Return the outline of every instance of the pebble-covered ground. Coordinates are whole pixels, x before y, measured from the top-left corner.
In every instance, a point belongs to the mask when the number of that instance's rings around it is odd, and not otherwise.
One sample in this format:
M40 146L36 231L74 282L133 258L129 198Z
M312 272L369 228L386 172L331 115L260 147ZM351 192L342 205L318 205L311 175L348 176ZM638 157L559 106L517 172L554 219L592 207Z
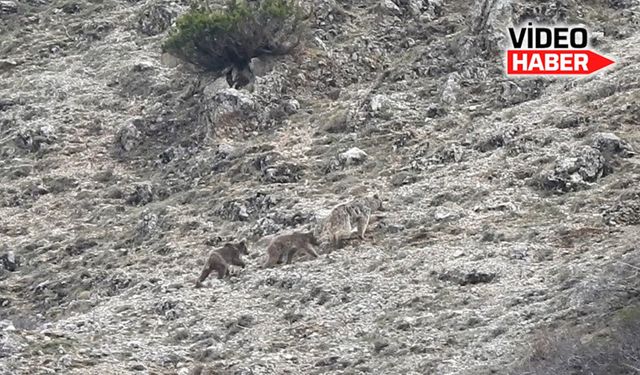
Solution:
M290 56L253 61L257 75L254 90L228 88L225 78L196 73L162 54L160 47L176 17L188 9L188 2L140 0L0 0L0 337L0 374L516 374L541 335L602 324L638 300L640 197L640 49L640 5L637 1L387 0L376 2L312 0L314 11L305 45ZM595 49L616 61L616 65L587 78L507 78L503 73L502 52L507 42L506 26L530 18L545 22L586 23ZM262 270L265 236L302 228L314 228L334 205L374 191L383 198L383 210L374 213L365 241L355 239L335 252L323 243L318 259L297 258L292 264ZM234 268L230 279L209 278L202 289L193 286L210 250L245 237L251 246L246 268Z

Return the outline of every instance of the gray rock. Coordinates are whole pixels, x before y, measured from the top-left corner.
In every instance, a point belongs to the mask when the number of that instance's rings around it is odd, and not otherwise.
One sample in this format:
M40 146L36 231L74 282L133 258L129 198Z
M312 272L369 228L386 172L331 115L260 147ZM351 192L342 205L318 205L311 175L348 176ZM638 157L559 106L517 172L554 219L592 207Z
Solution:
M619 155L623 157L631 157L635 155L634 151L633 151L628 143L620 139L619 137L612 133L597 133L593 135L592 146L600 151L605 154L612 155Z
M436 221L448 222L457 220L465 216L462 208L450 202L447 202L443 205L435 208L433 212L433 216Z
M300 108L300 103L295 99L291 99L286 101L283 105L283 108L286 113L290 115L294 114L298 112Z
M378 353L389 346L390 344L387 340L381 339L377 339L379 340L375 340L373 344L374 348L374 352Z
M19 65L19 63L18 62L14 60L4 59L0 59L0 72L5 71L7 71Z
M11 0L0 0L0 14L13 14L18 12L18 8L17 3Z
M0 331L9 332L15 331L16 329L12 321L8 320L0 320Z
M414 17L419 17L421 21L429 21L439 17L443 14L443 0L402 0L398 3L404 8L407 9L408 13Z
M374 96L373 96L370 101L371 110L375 112L378 112L382 110L386 107L388 107L388 103L389 99L384 95L379 94Z
M640 224L640 202L633 199L625 199L627 200L622 200L610 206L604 208L602 215L604 223L611 226L630 225L636 225Z
M473 285L477 284L486 283L490 283L495 279L496 275L495 273L491 273L474 270L468 271L454 270L452 271L446 271L440 274L438 278L439 280L453 282L461 286Z
M131 366L131 370L136 371L143 371L147 368L144 365L140 364L135 364Z
M398 6L398 5L391 0L381 0L378 5L378 10L383 14L391 15L396 16L400 16L402 15L402 11Z
M262 176L264 181L270 183L291 183L296 182L301 180L303 176L303 169L301 166L291 163L282 163L277 165L271 166L264 168L262 172L263 174Z
M15 272L20 265L20 260L18 256L17 258L13 251L10 251L0 256L0 260L2 261L3 267L7 270L11 272Z
M21 148L28 150L31 152L37 152L44 148L47 145L53 144L57 139L54 128L51 126L45 125L47 126L31 127L25 127L20 129L17 133L15 140L16 145Z
M163 52L160 56L160 61L162 65L172 68L176 67L181 64L181 60L171 54L167 52Z
M203 90L203 94L207 97L213 97L218 93L222 91L230 88L228 82L224 76L219 77L209 84L205 86Z
M362 163L368 158L368 154L362 150L356 147L354 147L338 155L338 159L342 165L348 166L351 165L357 165Z
M81 10L81 6L82 5L77 2L72 1L65 4L61 7L61 10L65 13L69 14L73 14L77 13Z
M253 114L258 108L257 104L253 97L250 93L232 88L228 88L215 92L208 92L213 95L209 98L206 97L208 103L207 107L211 115L213 123L215 124L223 120L225 116L235 113L242 115L249 116Z
M116 147L123 151L128 152L132 150L140 144L142 143L142 135L134 123L138 120L135 120L122 126L117 132L115 136L115 141Z
M460 73L454 72L449 75L447 80L442 91L441 98L441 102L448 104L454 104L458 101L458 97L461 90L460 82L461 78Z
M261 77L267 75L274 68L272 60L271 60L267 56L263 57L255 57L250 60L249 66L251 70L256 77Z
M237 149L233 146L229 144L225 143L223 143L218 145L217 153L225 156L226 157L231 157L237 153Z
M139 205L145 205L153 201L154 196L153 191L151 184L147 183L142 183L134 185L134 190L130 193L126 199L127 204L136 206Z
M143 9L138 17L137 26L140 32L148 36L158 35L168 29L177 15L176 11L164 5L154 3L144 8Z
M543 171L540 176L540 187L545 190L560 192L566 192L586 189L600 178L610 174L612 170L599 150L589 146L583 146L576 149L572 150L565 156L558 158L552 170Z
M410 0L403 2L406 4L404 4L407 9L411 15L415 17L420 15L424 9L425 5L428 5L428 1L424 0Z
M232 200L224 202L220 207L215 210L216 215L231 221L245 221L250 218L254 218L264 213L277 204L277 201L270 195L259 192L243 200Z

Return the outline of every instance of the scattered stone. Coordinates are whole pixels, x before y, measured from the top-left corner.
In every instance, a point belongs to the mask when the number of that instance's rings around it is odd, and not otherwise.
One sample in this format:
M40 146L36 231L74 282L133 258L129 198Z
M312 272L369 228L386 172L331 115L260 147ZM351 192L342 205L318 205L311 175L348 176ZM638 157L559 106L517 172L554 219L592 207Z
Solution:
M510 107L517 104L533 100L538 98L543 94L545 89L549 84L548 80L546 80L539 78L534 79L513 81L506 81L502 83L502 92L497 99L500 105L504 107Z
M291 163L283 163L276 165L267 167L263 169L262 174L262 178L264 182L271 183L292 183L297 182L301 180L303 176L303 169L301 166Z
M7 71L11 70L19 65L19 62L15 60L1 59L0 60L0 72ZM0 110L4 110L1 104L0 106Z
M265 281L264 279L264 284L271 286L277 287L277 288L290 290L291 289L296 285L297 280L289 278L284 278L280 279L275 277L268 277Z
M136 224L134 236L133 238L134 242L138 244L155 235L161 236L163 230L167 229L166 213L164 209L157 212L151 212L146 210L141 213L137 224Z
M302 314L292 312L288 311L290 312L286 312L283 317L289 324L294 323L300 320L305 316Z
M229 89L230 87L225 77L219 77L212 82L206 85L203 90L203 94L207 97L212 97L221 91Z
M487 152L514 143L518 134L522 132L522 127L518 125L504 125L487 134L483 134L478 140L474 148L481 152Z
M317 367L322 367L333 366L337 364L340 357L338 356L330 356L322 359L316 362L315 365Z
M391 179L391 184L396 187L413 184L421 179L420 176L414 173L408 172L400 172L398 173L393 175Z
M61 8L62 11L67 14L73 14L78 13L81 9L81 7L79 3L75 2L71 2L65 3Z
M428 108L426 112L426 117L429 118L437 118L444 117L447 113L447 111L442 105L438 104L433 104L428 107Z
M374 344L374 350L377 354L378 353L389 346L391 344L385 340L375 340L373 346Z
M338 159L341 164L345 166L356 165L362 164L368 157L368 154L362 150L356 147L354 147L338 155Z
M383 14L385 14L395 16L401 16L402 14L402 10L391 0L381 0L378 5L378 10Z
M628 199L617 202L609 207L605 207L602 215L604 223L611 226L630 225L636 225L640 224L640 201Z
M202 375L206 373L204 372L208 370L208 368L205 368L203 365L199 364L197 365L196 365L190 370L188 374L191 375Z
M218 145L217 153L226 157L230 157L234 156L237 152L237 149L233 146L229 144L223 143Z
M590 117L588 115L572 112L567 113L555 114L547 120L551 122L555 123L557 128L563 129L572 128L576 128L587 125L590 121Z
M337 110L329 115L325 122L323 122L321 126L322 130L328 133L343 133L349 131L352 127L349 121L349 113L345 110Z
M283 106L284 112L290 115L294 114L298 112L300 108L300 103L295 99L290 99L284 102Z
M140 61L135 63L134 63L131 69L132 72L137 73L145 72L154 70L155 68L154 64L152 62L148 61Z
M11 0L0 0L0 15L5 14L14 14L18 12L18 8L17 3Z
M20 258L15 255L13 251L10 251L0 256L0 260L2 261L3 267L7 270L11 272L15 272L20 265Z
M167 52L163 52L160 56L160 63L165 66L170 68L174 68L180 65L181 64L181 60ZM226 82L223 77L221 77L222 81ZM225 86L228 87L228 84Z
M79 183L77 179L73 177L66 176L50 177L43 177L43 183L47 190L51 193L55 194L74 189L78 187Z
M461 90L460 82L461 78L460 74L456 72L449 74L448 78L443 88L441 96L441 102L446 104L453 105L458 101L458 97Z
M458 163L462 161L465 153L464 148L457 144L447 144L441 146L436 149L430 157L428 161L431 164L441 164Z
M261 77L266 75L273 70L273 62L267 55L262 57L253 57L249 63L249 67L251 71L257 77Z
M171 162L176 156L176 151L174 147L169 147L159 154L158 157L163 164L167 164Z
M615 9L627 9L638 5L636 0L610 0L607 2L609 6Z
M332 90L331 90L326 94L328 98L335 101L339 99L341 92L341 90L339 89L334 89Z
M384 109L389 106L388 105L389 99L384 95L379 94L374 96L373 96L370 101L371 110L374 112L378 112Z
M4 111L10 107L16 105L16 101L15 101L11 99L6 99L0 98L0 111ZM2 69L2 61L0 61L0 69Z
M397 322L396 327L399 330L406 331L408 330L415 325L415 319L407 317L401 319Z
M116 133L115 138L116 147L123 151L128 152L132 150L142 143L142 135L137 126L141 124L141 119L137 119L122 126Z
M597 133L593 135L592 147L597 149L605 155L619 155L625 158L633 157L635 154L628 143L620 139L619 137L612 133Z
M496 277L496 273L489 273L481 272L474 270L468 272L456 270L454 271L447 271L439 275L438 280L453 282L461 286L473 285L483 283L490 283Z
M449 222L457 220L465 216L464 209L457 205L451 202L446 202L441 205L437 207L433 210L433 217L436 221L443 222Z
M44 146L53 144L57 139L53 127L49 125L32 128L26 127L19 130L15 139L15 142L18 147L25 149L31 152L37 152L42 150Z
M107 20L102 19L100 20L89 20L83 23L78 33L81 36L85 39L91 41L102 40L108 33L114 29L115 25Z
M216 106L214 109L214 116L218 117L227 113L241 111L243 112L248 111L252 111L256 109L256 103L250 94L244 91L240 91L229 87L228 89L222 90L214 94L213 101Z
M246 221L251 217L255 217L268 211L277 204L277 200L273 196L259 192L248 198L241 200L233 200L224 202L221 207L215 210L216 215L231 221Z
M66 247L65 250L69 255L75 256L83 254L85 251L98 245L97 241L90 239L83 238L79 238L72 244Z
M151 184L147 183L143 183L134 185L134 191L130 193L126 199L126 203L134 206L145 205L153 201L154 196L153 191Z
M228 88L217 91L212 87L209 91L209 95L205 93L204 98L206 104L205 111L209 125L213 129L217 132L229 132L233 134L256 130L256 127L259 126L258 115L262 113L259 109L259 106L251 93L233 88Z
M0 331L8 332L12 332L16 330L16 329L12 321L4 320L0 320ZM3 305L2 305L3 307L5 306Z
M155 3L152 4L143 8L138 18L137 25L139 31L143 34L149 36L157 35L168 29L177 15L176 11L167 7L167 6Z
M250 315L243 314L236 319L226 322L225 326L228 331L228 335L233 335L239 332L244 329L251 327L255 322L255 318Z
M565 156L558 158L552 170L543 171L540 175L539 180L540 187L545 190L567 193L566 192L588 189L592 183L603 177L612 173L611 168L599 150L589 146L583 146L576 149L572 150Z

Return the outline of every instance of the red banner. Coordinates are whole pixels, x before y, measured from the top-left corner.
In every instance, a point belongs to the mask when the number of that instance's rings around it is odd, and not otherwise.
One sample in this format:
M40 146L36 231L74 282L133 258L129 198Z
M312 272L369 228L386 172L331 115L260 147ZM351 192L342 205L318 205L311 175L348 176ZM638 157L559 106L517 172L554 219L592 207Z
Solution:
M614 63L615 62L595 52L586 49L564 50L540 50L518 49L516 50L507 50L507 60L506 62L508 75L586 75L591 74Z

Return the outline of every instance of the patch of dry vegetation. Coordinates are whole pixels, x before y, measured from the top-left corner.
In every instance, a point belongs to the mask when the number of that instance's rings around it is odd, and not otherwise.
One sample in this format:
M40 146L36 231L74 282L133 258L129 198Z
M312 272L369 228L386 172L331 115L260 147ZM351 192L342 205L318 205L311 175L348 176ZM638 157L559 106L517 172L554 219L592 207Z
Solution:
M616 374L620 375L640 373L640 305L634 305L626 308L617 313L609 322L601 322L597 329L590 333L584 330L572 329L562 332L541 331L531 346L531 351L523 364L511 373L525 375L586 374Z

